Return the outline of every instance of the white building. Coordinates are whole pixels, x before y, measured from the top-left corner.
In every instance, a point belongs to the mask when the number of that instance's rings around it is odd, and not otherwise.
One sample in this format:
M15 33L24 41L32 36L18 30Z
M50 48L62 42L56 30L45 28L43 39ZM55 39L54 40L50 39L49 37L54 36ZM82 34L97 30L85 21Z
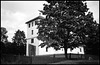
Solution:
M39 44L43 41L38 40L37 37L37 31L38 33L37 25L35 25L36 20L37 21L41 21L39 20L45 18L41 16L39 16L35 18L27 22L26 21L27 27L27 43L26 50L27 48L26 52L26 56L30 56L41 55L54 54L63 54L64 53L64 49L63 49L56 51L52 48L49 48L47 53L46 51L46 47L41 48L40 46L39 48ZM68 49L68 53L77 53L84 54L84 50L83 47L80 47L75 49L71 51L69 50L71 49Z

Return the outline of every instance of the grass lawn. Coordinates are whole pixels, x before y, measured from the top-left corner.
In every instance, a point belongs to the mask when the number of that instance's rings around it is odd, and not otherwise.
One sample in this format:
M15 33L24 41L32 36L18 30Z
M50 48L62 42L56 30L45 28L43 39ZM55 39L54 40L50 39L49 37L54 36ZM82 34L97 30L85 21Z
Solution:
M15 55L5 55L7 54L3 55L3 58L1 60L1 64L32 64L32 57L23 56Z
M65 58L60 58L62 57L59 58L55 57L54 59L53 55L46 55L42 56L36 56L32 58L32 64L45 64L58 62L66 60Z
M71 60L66 60L64 54L56 54L54 58L54 55L42 55L42 56L33 56L33 57L27 57L27 56L18 56L18 55L4 55L3 58L1 59L1 64L50 64L50 63L58 63L61 62L61 65L62 63L66 63L67 62L68 63L69 62L69 65L70 63L74 63L72 61L75 61L78 62L78 64L95 63L95 62L92 62L92 61L88 62L87 61L89 57L92 57L92 60L99 60L99 57L96 56L92 56L92 55L85 55L85 58L84 59L75 59L78 58L79 56L74 54L73 55L71 55L72 58ZM83 62L84 61L84 63ZM97 63L97 62L96 63Z
M85 55L82 60L80 57L82 57L77 55L78 54L73 54L71 55L71 59L69 60L65 59L65 58L64 54L56 54L54 59L54 55L46 55L40 56L36 56L32 58L32 64L49 64L63 62L60 64L64 64L64 62L63 61L65 61L65 62L65 65L67 61L68 64L75 64L73 63L78 64L89 64L93 63L94 64L98 64L99 57L91 55ZM89 57L91 57L93 58L89 60ZM72 62L75 61L77 62Z
M49 63L52 64L99 64L99 60L65 60L67 61L63 61L55 63Z

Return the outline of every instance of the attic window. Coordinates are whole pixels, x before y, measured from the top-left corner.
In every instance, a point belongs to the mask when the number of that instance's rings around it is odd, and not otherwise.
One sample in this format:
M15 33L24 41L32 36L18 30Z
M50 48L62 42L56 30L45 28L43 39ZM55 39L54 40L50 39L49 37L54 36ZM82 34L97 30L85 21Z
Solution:
M29 24L29 29L30 27L30 22Z

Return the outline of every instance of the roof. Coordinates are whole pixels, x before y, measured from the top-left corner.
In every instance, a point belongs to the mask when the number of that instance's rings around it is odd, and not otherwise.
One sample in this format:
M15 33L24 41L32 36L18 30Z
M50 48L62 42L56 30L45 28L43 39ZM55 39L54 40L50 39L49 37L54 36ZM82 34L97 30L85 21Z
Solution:
M26 24L27 24L35 20L40 19L44 19L44 17L40 16L39 16L35 18L30 20L31 21L26 22Z

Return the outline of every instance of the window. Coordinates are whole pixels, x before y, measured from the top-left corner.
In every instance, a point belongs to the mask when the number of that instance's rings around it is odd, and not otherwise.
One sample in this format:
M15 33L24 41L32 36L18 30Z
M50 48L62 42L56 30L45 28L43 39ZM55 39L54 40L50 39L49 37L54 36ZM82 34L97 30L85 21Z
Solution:
M82 52L82 49L80 47L80 52Z
M30 27L30 22L29 24L29 29Z
M32 21L32 25L33 27L33 23Z
M33 29L32 31L32 36L33 34Z
M31 39L31 43L34 43L34 39Z
M36 22L35 20L35 26L36 24L37 20Z

